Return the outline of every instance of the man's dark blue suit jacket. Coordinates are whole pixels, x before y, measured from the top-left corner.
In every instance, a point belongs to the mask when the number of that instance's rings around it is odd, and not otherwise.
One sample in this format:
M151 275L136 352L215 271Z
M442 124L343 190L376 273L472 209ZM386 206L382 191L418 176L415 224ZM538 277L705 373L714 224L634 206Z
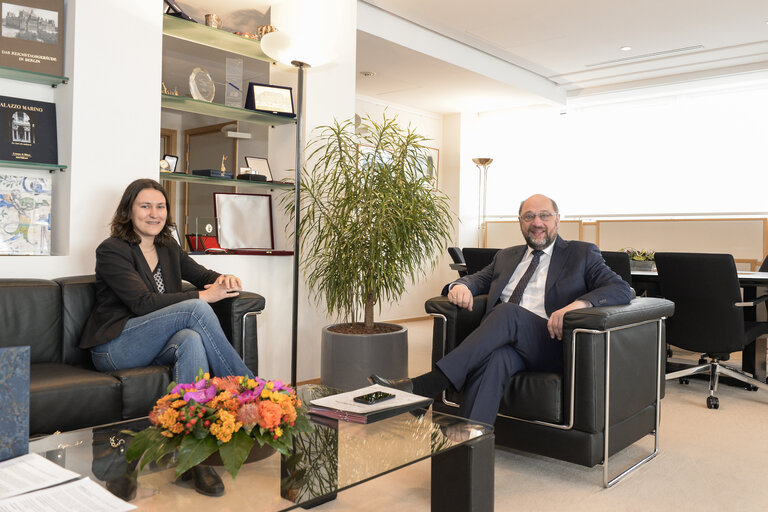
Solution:
M598 247L590 243L578 241L565 241L558 235L555 241L545 287L545 307L547 316L576 300L586 300L594 306L605 306L626 304L631 301L633 293L629 285L606 265ZM488 294L485 315L497 304L502 292L525 253L527 245L521 245L503 249L497 252L491 264L476 273L465 276L454 282L465 284L474 295ZM443 290L443 295L447 295L448 285Z

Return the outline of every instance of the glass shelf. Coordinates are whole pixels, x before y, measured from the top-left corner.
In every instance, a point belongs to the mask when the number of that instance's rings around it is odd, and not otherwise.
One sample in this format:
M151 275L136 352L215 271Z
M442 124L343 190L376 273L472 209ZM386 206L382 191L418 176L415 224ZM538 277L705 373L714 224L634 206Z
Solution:
M57 170L62 171L66 170L67 166L59 164L40 163L13 161L0 160L0 168L4 167L7 168L15 168L33 170L46 170L53 171Z
M251 110L198 100L188 97L165 94L161 94L162 99L161 104L163 108L194 113L232 120L236 120L263 125L278 125L295 124L295 118L257 112Z
M49 85L54 87L60 84L65 84L69 81L68 77L46 74L0 66L0 78L4 78L39 84Z
M222 30L209 27L203 24L192 22L165 14L163 22L163 33L172 37L184 40L233 53L251 58L268 62L273 62L262 50L259 42Z
M233 179L202 176L180 173L175 173L160 171L160 180L166 180L224 186L237 187L250 187L280 189L294 189L294 183L270 182L263 182Z

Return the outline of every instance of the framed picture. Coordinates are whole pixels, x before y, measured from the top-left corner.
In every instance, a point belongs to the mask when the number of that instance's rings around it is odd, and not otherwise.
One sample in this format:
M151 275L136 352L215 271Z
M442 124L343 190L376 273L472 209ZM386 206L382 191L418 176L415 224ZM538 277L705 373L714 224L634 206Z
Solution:
M273 181L271 172L267 158L257 157L252 157L246 156L244 160L253 173L261 175L266 176L267 181Z
M277 86L250 82L248 86L245 107L247 109L290 117L295 117L293 105L292 90L290 87Z
M427 177L431 180L433 185L432 188L436 190L438 185L439 159L439 151L437 148L433 148L427 147L428 154L427 159L428 166Z
M0 66L59 76L63 76L63 46L65 37L64 28L64 0L1 0L0 5L0 14L2 21L0 32Z
M222 249L249 249L272 250L274 243L272 224L272 208L270 195L258 194L214 193L214 209L218 231L218 242Z
M177 165L178 161L178 156L165 154L163 158L169 165L168 173L169 172L176 172Z

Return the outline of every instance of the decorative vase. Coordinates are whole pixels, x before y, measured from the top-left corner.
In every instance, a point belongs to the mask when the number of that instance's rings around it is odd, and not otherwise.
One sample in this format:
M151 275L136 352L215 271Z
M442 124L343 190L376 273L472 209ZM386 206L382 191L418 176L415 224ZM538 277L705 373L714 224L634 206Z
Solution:
M630 266L631 270L644 271L651 271L655 269L655 262L652 260L630 260Z
M256 441L244 463L249 463L265 459L267 458L276 452L275 448L267 444L260 446ZM224 466L218 451L216 451L203 461L199 465L210 466Z

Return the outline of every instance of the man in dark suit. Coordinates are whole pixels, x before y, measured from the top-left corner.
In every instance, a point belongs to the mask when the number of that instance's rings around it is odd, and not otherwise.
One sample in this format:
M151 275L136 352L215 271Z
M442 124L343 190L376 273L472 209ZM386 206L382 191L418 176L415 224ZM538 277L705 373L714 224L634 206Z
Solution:
M439 361L435 370L413 379L388 379L371 375L372 382L430 397L434 397L450 386L463 392L460 415L493 425L503 392L511 376L520 371L562 372L562 341L563 318L568 311L589 307L628 304L633 296L630 286L606 265L597 246L585 242L564 240L558 236L559 212L555 202L544 195L534 195L524 201L519 209L520 227L527 244L499 250L490 265L476 273L465 276L445 287L443 292L454 305L472 310L474 295L488 294L486 310L481 324L458 346Z

